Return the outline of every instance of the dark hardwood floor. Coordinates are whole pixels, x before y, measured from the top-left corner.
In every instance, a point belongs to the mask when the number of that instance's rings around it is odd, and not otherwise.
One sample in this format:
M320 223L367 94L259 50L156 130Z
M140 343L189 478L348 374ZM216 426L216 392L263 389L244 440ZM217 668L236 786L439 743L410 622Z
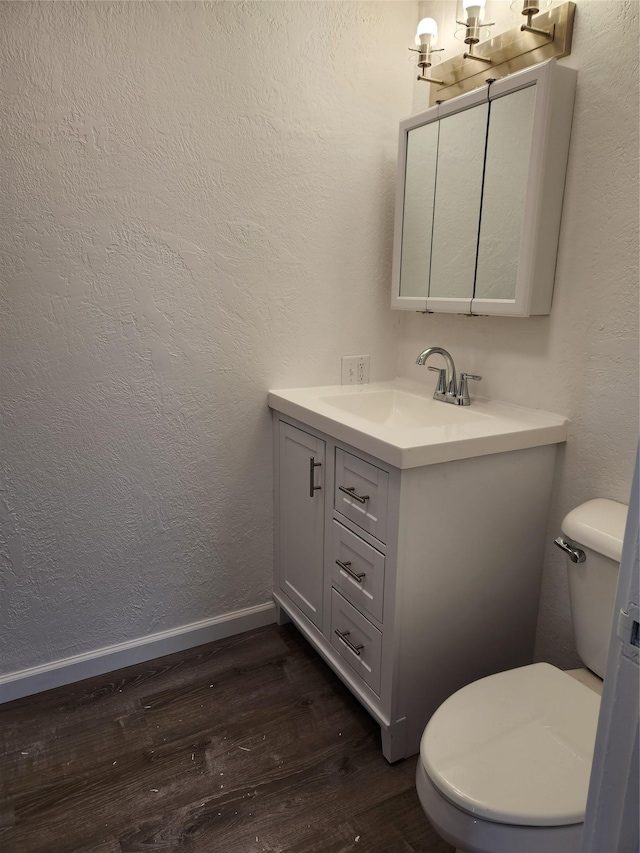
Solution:
M271 626L1 706L0 849L5 853L169 853L173 851L241 853L344 853L449 853L453 849L436 835L422 812L414 788L415 757L390 767L381 754L378 727L292 626Z

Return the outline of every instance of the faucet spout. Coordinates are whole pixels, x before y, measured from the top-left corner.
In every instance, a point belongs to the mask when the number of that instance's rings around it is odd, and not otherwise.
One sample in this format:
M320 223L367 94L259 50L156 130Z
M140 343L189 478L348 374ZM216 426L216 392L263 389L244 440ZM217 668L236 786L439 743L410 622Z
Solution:
M447 351L436 346L426 348L416 359L416 364L421 365L425 365L426 361L433 355L439 355L443 357L446 365L446 396L449 401L453 402L457 396L457 379L456 370L453 359Z

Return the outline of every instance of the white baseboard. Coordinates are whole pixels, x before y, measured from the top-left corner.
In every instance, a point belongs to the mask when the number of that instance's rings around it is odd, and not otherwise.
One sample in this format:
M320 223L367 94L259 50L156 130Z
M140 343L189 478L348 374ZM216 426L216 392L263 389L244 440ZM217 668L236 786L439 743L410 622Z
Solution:
M264 604L227 613L223 615L145 637L122 643L0 676L0 704L20 698L184 650L276 622L275 605L270 602Z

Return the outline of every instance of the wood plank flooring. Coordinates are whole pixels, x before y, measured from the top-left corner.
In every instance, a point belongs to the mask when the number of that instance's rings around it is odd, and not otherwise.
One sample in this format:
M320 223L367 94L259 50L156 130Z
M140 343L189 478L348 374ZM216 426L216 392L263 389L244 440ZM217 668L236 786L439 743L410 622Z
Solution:
M0 770L0 849L5 853L167 853L172 851L242 853L450 853L454 849L440 839L427 822L414 789L415 757L390 767L381 754L378 727L292 625L268 627L0 706L1 749Z

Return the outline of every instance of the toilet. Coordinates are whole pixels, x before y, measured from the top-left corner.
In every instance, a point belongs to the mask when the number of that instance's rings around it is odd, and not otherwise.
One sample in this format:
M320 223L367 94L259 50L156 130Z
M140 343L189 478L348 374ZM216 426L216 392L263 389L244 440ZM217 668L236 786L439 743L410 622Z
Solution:
M579 506L566 516L556 543L566 552L573 628L577 652L587 669L565 672L547 663L537 663L486 677L457 691L437 709L422 735L415 785L423 808L435 830L461 853L575 853L579 852L600 703L600 694L606 665L627 507L609 500L595 499Z

